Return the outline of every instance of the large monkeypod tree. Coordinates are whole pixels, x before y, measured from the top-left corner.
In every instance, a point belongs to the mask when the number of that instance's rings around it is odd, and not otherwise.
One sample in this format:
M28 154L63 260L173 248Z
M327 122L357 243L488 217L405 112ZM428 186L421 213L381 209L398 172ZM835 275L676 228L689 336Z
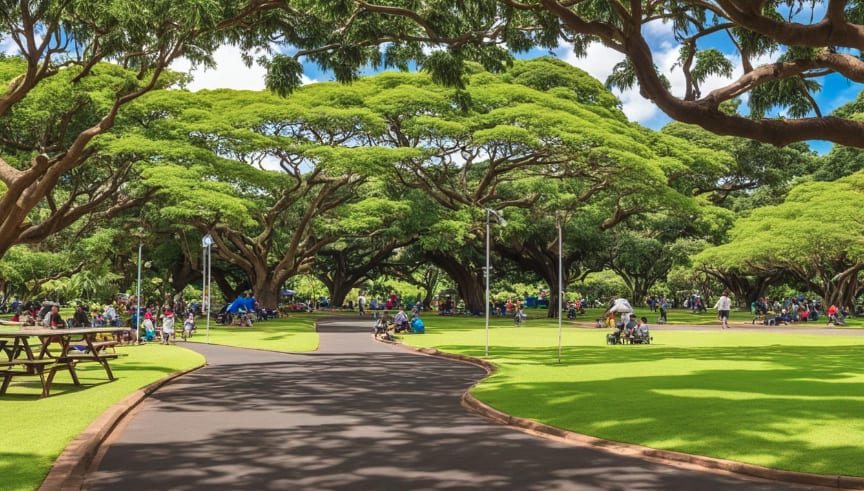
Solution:
M861 292L861 273L864 269L864 195L864 173L859 172L833 182L807 182L794 187L783 204L756 209L750 216L738 220L730 235L731 240L726 244L705 250L695 257L698 266L719 271L730 271L758 276L768 276L782 270L806 290L815 292L828 304L850 307Z
M532 48L556 49L563 45L571 47L577 56L586 54L590 44L598 42L624 56L606 83L623 88L638 86L640 93L675 120L698 125L717 134L741 136L776 145L809 140L825 140L849 146L864 147L864 121L841 114L829 115L817 102L816 93L833 80L858 86L864 81L864 64L859 55L864 46L864 12L859 1L811 0L725 0L707 1L582 0L572 1L550 0L466 0L453 9L452 2L432 0L423 2L358 2L354 7L357 18L379 14L400 18L400 31L389 32L394 41L391 50L409 49L416 40L432 41L442 48L422 54L422 64L436 79L460 87L464 82L460 75L468 59L479 59L490 69L502 70L511 56L500 47L504 44L512 51L526 51ZM673 68L683 81L676 92L665 73L658 72L660 43L651 45L658 32L666 33L664 40L677 43L678 59ZM747 111L729 113L720 106L743 96L748 100ZM708 91L708 79L724 79L723 85ZM741 72L734 72L733 60L740 60ZM731 46L726 53L719 50L717 46Z
M423 191L453 216L469 222L453 228L445 221L438 225L441 237L453 237L447 248L436 245L426 256L456 279L468 309L482 311L483 269L486 209L504 210L510 215L524 217L505 228L493 227L495 250L519 267L536 273L557 291L557 257L555 220L564 219L570 244L582 244L575 235L610 229L629 217L654 210L675 209L695 209L695 203L670 185L671 176L682 174L697 163L722 162L729 157L704 151L678 138L652 132L626 122L612 98L598 83L577 69L555 60L543 59L516 62L512 70L496 78L484 72L473 75L465 91L466 114L434 119L427 114L410 119L389 117L387 131L394 143L423 148L425 155L399 164L399 179L406 185ZM568 270L590 245L568 248ZM459 238L451 233L468 229L474 237ZM586 217L590 217L590 231L585 231ZM569 218L579 215L571 227Z
M309 87L286 100L267 93L224 91L193 94L181 92L154 94L160 98L171 97L178 101L195 100L186 109L162 121L164 135L171 135L176 139L161 161L153 163L144 173L148 185L158 189L161 214L212 236L215 243L213 254L244 272L251 288L262 305L273 308L277 305L280 289L287 279L301 272L309 272L317 253L342 238L347 228L331 223L349 219L342 207L362 200L361 185L395 161L415 154L414 150L348 144L366 141L380 131L380 121L371 113L358 108L349 111L326 102L340 93L336 84Z
M124 106L151 91L179 81L165 70L181 56L196 66L215 66L213 54L221 44L233 44L271 66L266 83L283 95L297 88L303 67L296 58L305 58L332 72L340 83L356 79L362 66L397 66L406 68L409 60L423 58L421 28L387 12L358 14L353 4L338 0L293 0L289 2L246 0L22 0L4 3L0 13L0 38L10 53L0 61L0 161L0 258L16 243L38 241L97 209L110 210L114 205L129 206L130 196L115 202L116 190L131 164L124 160L97 159L93 139L112 130ZM294 49L296 57L270 56L275 43L285 43ZM46 199L53 212L47 219L35 216L30 212ZM89 164L108 166L97 172L76 172ZM61 183L69 189L51 196L52 191ZM469 20L459 24L466 29L474 25ZM381 51L379 43L390 43Z

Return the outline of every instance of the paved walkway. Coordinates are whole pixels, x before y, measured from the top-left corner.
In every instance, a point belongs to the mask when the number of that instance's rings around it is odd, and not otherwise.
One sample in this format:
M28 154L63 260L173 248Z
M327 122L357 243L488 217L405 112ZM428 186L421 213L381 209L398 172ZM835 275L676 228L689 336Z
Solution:
M154 393L113 436L97 468L86 478L87 489L154 490L232 489L259 490L417 490L421 489L550 490L744 489L749 490L791 489L789 484L773 484L655 464L541 439L495 424L460 407L460 395L485 374L481 369L461 363L416 355L372 340L366 323L334 322L321 325L321 350L308 354L281 354L192 343L185 345L207 356L208 367L183 377Z

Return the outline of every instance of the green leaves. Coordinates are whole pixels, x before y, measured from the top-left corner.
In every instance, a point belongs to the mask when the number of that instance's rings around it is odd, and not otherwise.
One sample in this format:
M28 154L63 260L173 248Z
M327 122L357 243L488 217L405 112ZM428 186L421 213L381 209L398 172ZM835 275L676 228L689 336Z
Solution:
M301 63L293 57L282 55L276 55L269 62L265 79L265 86L272 92L276 93L280 96L285 97L302 85L302 80L303 68Z

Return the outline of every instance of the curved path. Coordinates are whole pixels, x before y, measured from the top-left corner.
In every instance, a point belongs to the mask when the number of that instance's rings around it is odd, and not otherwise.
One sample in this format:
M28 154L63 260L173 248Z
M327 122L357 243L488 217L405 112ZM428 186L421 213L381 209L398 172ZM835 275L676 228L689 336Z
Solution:
M283 354L192 343L184 345L207 356L208 367L180 378L151 395L112 436L85 482L86 489L154 490L231 489L325 490L506 489L519 490L716 489L777 490L793 488L788 484L777 484L656 464L538 438L490 422L460 407L460 395L485 374L483 370L467 364L417 355L372 340L366 325L342 320L319 324L320 351L307 354Z

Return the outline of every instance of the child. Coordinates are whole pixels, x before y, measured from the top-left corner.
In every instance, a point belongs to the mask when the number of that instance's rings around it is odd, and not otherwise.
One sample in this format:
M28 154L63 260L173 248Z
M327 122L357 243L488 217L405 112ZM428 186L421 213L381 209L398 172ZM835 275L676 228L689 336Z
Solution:
M648 318L644 316L640 318L637 328L637 334L641 337L647 337L649 333L649 328L647 319Z
M147 318L146 315L142 324L144 331L144 337L145 341L153 341L155 338L155 327L152 320L152 316Z
M185 342L191 336L193 331L195 327L194 313L190 312L188 316L184 322L182 338Z
M527 313L526 315L523 311L522 305L518 306L516 312L514 316L514 326L517 327L521 326L522 322L527 318Z

